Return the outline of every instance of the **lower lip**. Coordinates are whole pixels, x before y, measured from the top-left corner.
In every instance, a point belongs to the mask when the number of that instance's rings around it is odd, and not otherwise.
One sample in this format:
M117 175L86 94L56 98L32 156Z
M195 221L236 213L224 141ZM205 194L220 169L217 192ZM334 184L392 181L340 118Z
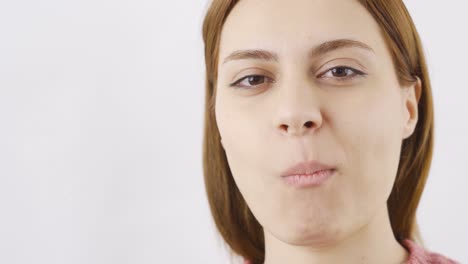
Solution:
M289 185L298 188L303 188L320 186L323 183L334 174L335 170L331 169L332 170L324 170L311 174L295 175L287 176L283 177L283 180Z

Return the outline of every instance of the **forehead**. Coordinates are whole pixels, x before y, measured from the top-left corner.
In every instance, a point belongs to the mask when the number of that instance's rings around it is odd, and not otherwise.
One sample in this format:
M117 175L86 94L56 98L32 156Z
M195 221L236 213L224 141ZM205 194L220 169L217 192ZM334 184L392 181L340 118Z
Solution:
M255 48L273 50L281 54L295 54L299 57L303 57L310 47L334 39L341 39L345 38L357 40L365 43L372 47L377 53L384 52L384 41L379 31L379 26L365 8L356 0L241 0L233 9L226 20L221 33L220 50L219 57L223 58L235 50Z

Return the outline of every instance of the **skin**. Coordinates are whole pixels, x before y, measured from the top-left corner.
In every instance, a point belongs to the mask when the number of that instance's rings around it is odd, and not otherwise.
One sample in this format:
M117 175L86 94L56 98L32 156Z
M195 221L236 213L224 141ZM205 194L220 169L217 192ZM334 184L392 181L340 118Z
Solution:
M215 115L224 148L235 182L255 217L263 227L265 238L265 264L286 263L403 263L408 257L408 253L397 241L392 232L386 204L396 177L402 141L413 133L418 118L417 105L421 90L420 80L409 86L401 87L398 82L389 52L373 18L356 0L242 0L236 6L225 22L221 36L216 92ZM336 170L332 177L318 187L297 189L285 184L280 175L287 168L299 162L315 160L334 166ZM371 46L373 52L351 46L310 58L306 57L310 48L326 41L343 38L356 40ZM261 49L278 53L278 62L258 59L246 59L222 62L234 50ZM332 72L338 66L350 67L366 74L342 81L343 77L353 76L353 71ZM243 78L239 88L229 87L232 82ZM244 78L249 75L260 75L256 78Z

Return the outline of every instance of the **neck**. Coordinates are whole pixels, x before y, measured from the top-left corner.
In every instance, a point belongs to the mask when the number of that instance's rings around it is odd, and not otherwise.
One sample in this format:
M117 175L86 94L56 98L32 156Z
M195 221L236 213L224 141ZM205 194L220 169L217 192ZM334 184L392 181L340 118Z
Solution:
M265 260L264 264L278 264L282 263L303 264L314 264L343 263L356 264L371 263L394 264L405 263L409 255L405 248L397 242L393 234L386 206L375 215L371 222L359 230L345 238L333 244L325 246L303 245L299 246L287 244L279 240L266 231L265 234Z

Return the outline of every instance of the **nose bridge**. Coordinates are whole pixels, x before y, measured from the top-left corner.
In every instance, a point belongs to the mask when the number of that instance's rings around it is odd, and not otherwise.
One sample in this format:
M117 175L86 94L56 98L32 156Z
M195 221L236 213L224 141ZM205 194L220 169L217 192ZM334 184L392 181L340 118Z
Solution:
M277 89L278 93L277 100L277 109L276 116L274 120L274 125L281 133L296 136L300 136L306 133L309 133L321 126L322 118L320 106L320 96L318 88L313 83L306 74L303 74L295 68L288 74L284 74Z

